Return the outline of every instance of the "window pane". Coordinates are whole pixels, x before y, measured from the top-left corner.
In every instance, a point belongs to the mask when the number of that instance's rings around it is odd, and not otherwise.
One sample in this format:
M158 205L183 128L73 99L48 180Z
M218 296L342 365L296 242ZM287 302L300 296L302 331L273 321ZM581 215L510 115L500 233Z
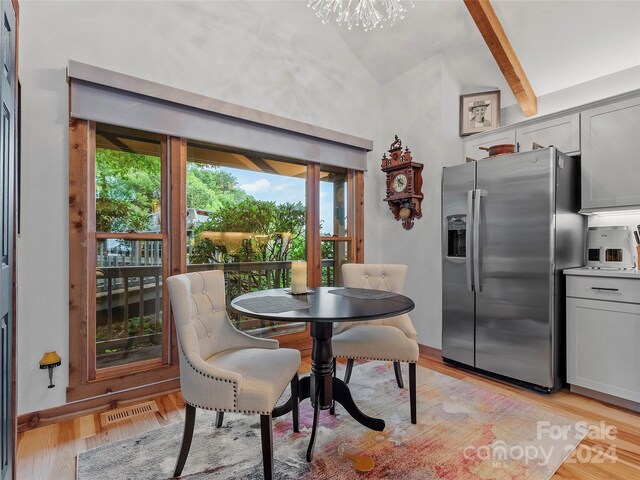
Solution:
M161 135L102 124L96 126L96 158L95 169L96 211L96 232L160 232L161 192Z
M321 226L320 228L321 236L347 236L348 220L348 205L347 170L336 167L322 166L320 173L320 212Z
M139 240L107 239L96 241L97 262L96 275L96 356L97 368L126 364L149 359L162 357L162 240Z
M224 151L213 146L190 142L188 146L187 185L187 259L189 272L216 269L225 271L227 305L237 296L255 290L290 287L291 260L306 260L306 203L305 194L307 169L305 164L268 158L260 154ZM306 329L305 323L270 322L238 316L229 311L230 318L237 328L257 336L272 336Z
M345 263L349 263L351 258L351 241L321 241L322 265L322 286L344 286L341 267Z

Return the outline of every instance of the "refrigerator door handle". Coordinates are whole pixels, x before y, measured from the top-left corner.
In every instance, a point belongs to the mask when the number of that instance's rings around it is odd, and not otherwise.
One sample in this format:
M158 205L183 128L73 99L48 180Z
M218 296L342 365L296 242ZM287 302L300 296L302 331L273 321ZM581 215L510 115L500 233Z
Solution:
M475 202L474 200L473 227L473 263L474 287L476 292L482 292L480 257L480 250L481 206L482 191L479 188L474 191Z
M470 292L474 292L473 276L472 261L473 253L471 236L473 231L472 226L473 220L474 190L468 190L468 201L467 220L466 227L467 229L465 243L466 241L466 275L467 287Z

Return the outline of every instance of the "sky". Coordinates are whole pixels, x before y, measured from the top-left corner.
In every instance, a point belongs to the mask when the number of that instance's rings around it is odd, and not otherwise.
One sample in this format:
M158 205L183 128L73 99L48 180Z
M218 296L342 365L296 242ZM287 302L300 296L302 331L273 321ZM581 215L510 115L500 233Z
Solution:
M257 200L272 201L278 204L289 202L291 203L300 202L305 205L305 180L303 179L272 174L224 167L219 168L233 175L237 180L240 188ZM322 233L333 234L333 216L332 185L327 182L321 182L320 197L320 218L322 222Z

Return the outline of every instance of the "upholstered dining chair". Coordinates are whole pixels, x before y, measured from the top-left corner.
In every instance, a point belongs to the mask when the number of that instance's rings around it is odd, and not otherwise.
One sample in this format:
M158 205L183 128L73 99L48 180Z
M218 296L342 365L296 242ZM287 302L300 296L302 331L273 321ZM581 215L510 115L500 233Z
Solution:
M393 362L398 388L404 388L401 370L401 362L407 362L409 366L409 382L411 423L416 424L416 365L419 355L416 331L410 318L406 313L396 317L366 321L335 323L332 341L334 368L334 377L336 373L336 358L344 358L348 359L344 381L349 383L355 359L386 361ZM345 264L341 267L345 287L373 289L402 294L404 287L407 269L407 265L381 264ZM335 413L333 407L330 413Z
M207 271L174 276L166 279L176 327L179 348L181 389L186 405L186 415L182 444L174 473L174 478L181 474L189 452L194 428L196 408L216 411L216 427L222 426L224 412L235 412L260 415L264 478L273 479L272 411L287 385L291 383L293 426L294 431L298 432L298 371L301 362L299 350L280 348L277 340L256 338L239 331L230 322L226 311L224 275L222 271Z

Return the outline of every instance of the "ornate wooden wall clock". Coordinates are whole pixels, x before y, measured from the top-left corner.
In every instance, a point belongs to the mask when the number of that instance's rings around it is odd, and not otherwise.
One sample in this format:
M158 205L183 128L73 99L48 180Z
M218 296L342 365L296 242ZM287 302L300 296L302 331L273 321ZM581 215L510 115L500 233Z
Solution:
M401 140L395 134L395 140L388 151L390 155L384 154L381 161L381 170L386 173L386 197L384 201L388 202L389 207L396 220L402 220L403 227L407 230L412 229L415 218L422 218L421 203L423 196L421 191L422 185L422 176L423 164L414 162L410 151L407 146L403 153Z

